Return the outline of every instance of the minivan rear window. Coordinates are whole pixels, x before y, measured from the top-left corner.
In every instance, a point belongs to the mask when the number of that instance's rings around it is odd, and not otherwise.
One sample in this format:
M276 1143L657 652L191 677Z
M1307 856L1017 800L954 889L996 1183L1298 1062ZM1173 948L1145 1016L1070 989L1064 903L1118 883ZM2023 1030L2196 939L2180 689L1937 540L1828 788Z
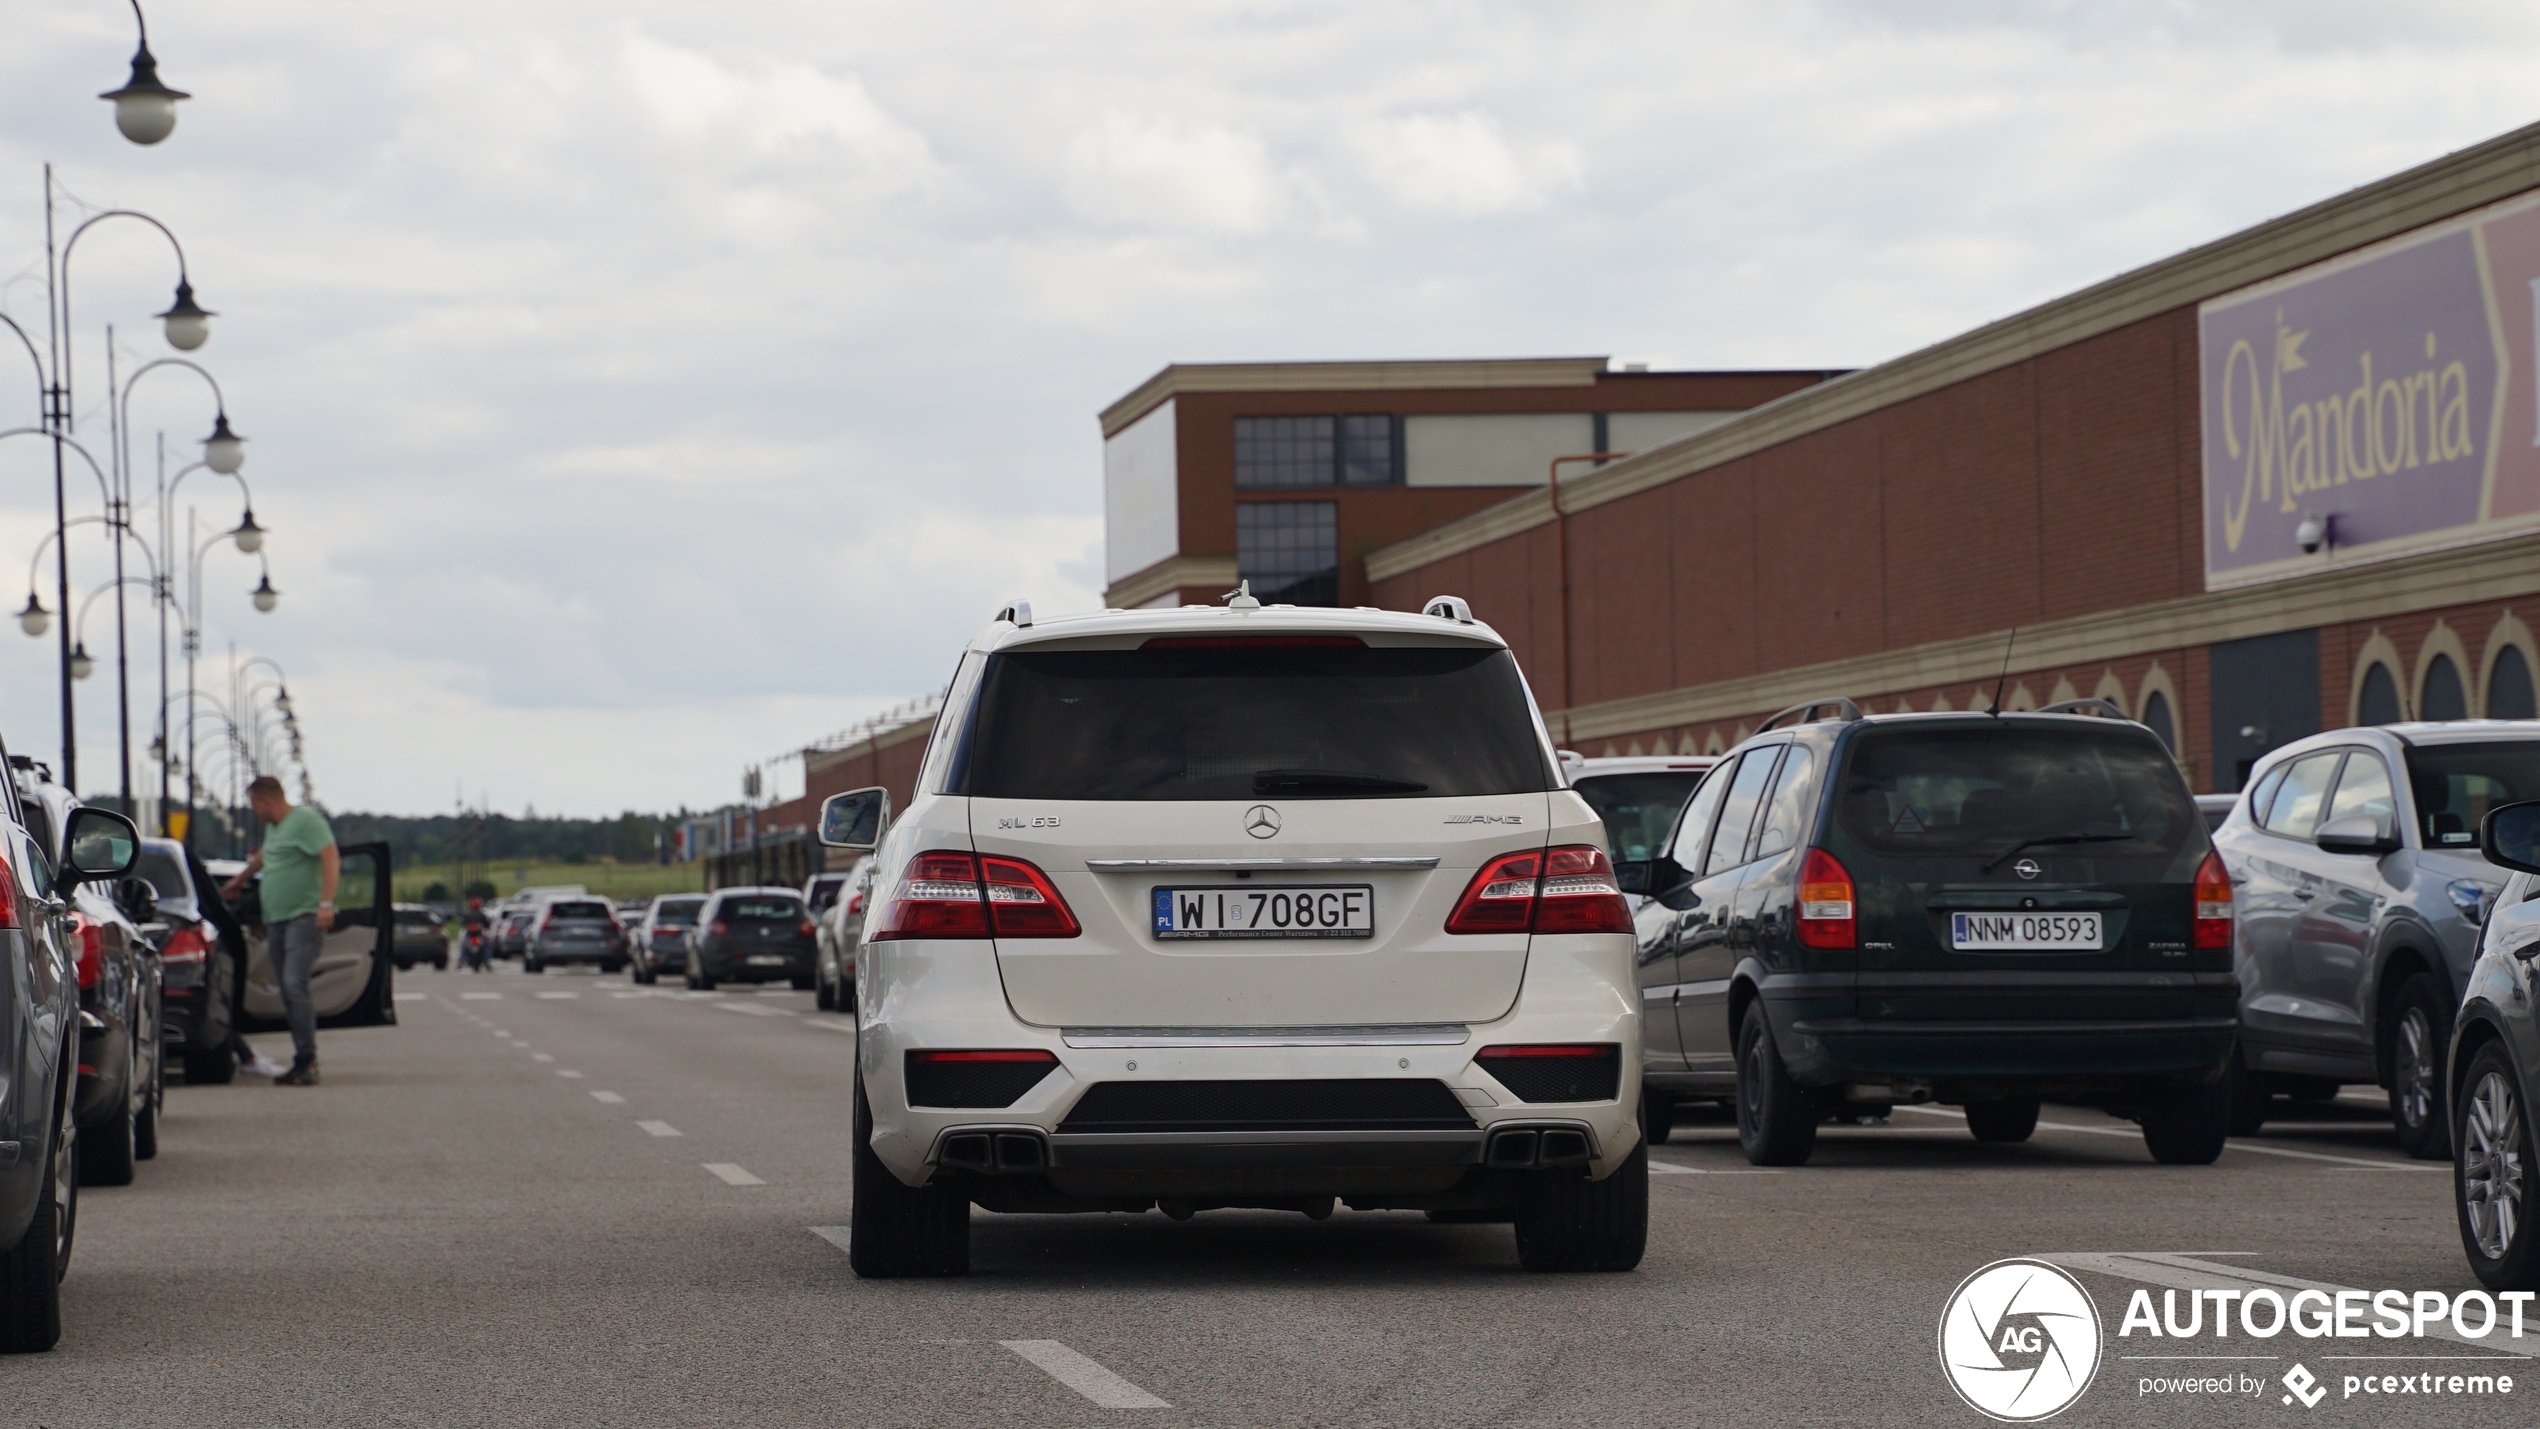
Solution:
M1594 808L1605 827L1614 860L1643 861L1660 853L1685 804L1704 775L1700 770L1644 772L1581 777L1571 786Z
M2438 745L2413 745L2405 756L2423 844L2431 848L2471 849L2476 846L2478 829L2487 811L2497 805L2540 797L2540 742L2482 742Z
M1838 798L1837 819L1848 834L1877 854L1999 855L2035 839L2033 847L2091 855L2173 854L2204 828L2175 764L2155 739L2106 733L2002 727L1864 733L1851 743Z
M948 775L947 791L976 797L1128 801L1480 796L1543 792L1555 787L1514 659L1506 649L1479 647L1353 648L1232 646L1118 651L1017 651L991 657Z

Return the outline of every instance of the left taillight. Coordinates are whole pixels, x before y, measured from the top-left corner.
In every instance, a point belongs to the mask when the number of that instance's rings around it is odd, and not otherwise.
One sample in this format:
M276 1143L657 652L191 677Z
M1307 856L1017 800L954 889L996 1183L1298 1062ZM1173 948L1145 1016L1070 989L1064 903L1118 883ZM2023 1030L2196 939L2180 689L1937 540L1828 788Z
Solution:
M1030 862L1008 857L975 855L966 851L936 850L915 855L890 897L880 906L873 941L916 938L1073 938L1080 934L1079 924L1045 873Z
M2198 950L2230 949L2233 944L2233 894L2227 869L2217 852L2210 851L2199 868L2195 881L2192 944Z
M77 964L78 985L84 990L97 987L102 975L102 928L95 920L84 914L74 914L80 949Z
M162 964L179 965L201 963L207 959L210 944L200 924L182 927L174 933L161 953Z
M1854 948L1857 936L1857 907L1853 880L1839 860L1822 848L1809 848L1802 867L1796 925L1797 940L1803 947L1838 950Z
M1571 845L1505 855L1490 861L1478 871L1445 922L1449 934L1521 933L1630 933L1633 925L1605 852L1590 845Z
M816 937L817 927L813 920L805 918L798 925L797 931L799 936L806 938Z

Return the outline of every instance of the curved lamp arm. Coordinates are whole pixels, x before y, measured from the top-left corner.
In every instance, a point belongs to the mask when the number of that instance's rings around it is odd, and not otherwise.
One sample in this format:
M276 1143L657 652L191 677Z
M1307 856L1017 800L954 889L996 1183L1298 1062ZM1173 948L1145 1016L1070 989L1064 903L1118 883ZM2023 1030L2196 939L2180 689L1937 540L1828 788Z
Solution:
M114 526L139 547L151 572L154 584L158 573L157 561L149 545L138 534L108 521L106 517L91 515L72 518L65 524L65 529L88 524L101 524ZM57 532L47 531L40 540L31 557L29 586L31 594L36 590L40 573L41 557L56 539Z
M4 324L19 337L34 365L39 392L39 425L44 419L43 393L47 384L41 355L29 335L15 320L0 313L0 324Z
M63 246L61 261L62 352L57 374L62 392L66 428L75 407L72 400L70 374L76 369L72 359L72 286L69 281L71 259L77 242L90 228L110 218L127 217L145 222L160 232L172 246L179 266L178 308L190 307L193 302L189 271L181 243L166 225L150 215L134 210L110 209L91 216L74 229Z
M111 485L103 469L81 445L67 436L51 432L40 427L0 430L0 440L16 436L30 435L58 439L65 446L79 454L100 482L101 500L111 510L113 503Z

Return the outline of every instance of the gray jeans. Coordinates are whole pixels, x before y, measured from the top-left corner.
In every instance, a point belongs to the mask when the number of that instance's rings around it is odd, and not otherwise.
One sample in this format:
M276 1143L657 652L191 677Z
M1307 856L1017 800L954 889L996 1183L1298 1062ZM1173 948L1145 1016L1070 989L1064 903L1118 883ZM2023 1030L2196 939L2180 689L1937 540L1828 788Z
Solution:
M316 1019L309 981L324 938L313 913L268 925L268 953L294 1044L295 1062L314 1062L317 1054Z

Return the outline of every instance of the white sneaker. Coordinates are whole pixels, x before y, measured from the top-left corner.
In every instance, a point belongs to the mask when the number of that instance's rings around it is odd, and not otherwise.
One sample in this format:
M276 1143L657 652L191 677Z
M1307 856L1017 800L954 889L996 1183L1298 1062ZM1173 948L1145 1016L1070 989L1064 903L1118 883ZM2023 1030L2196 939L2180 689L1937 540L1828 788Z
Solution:
M282 1064L276 1063L259 1052L249 1061L241 1064L241 1071L250 1075L269 1078L281 1075L287 1068Z

